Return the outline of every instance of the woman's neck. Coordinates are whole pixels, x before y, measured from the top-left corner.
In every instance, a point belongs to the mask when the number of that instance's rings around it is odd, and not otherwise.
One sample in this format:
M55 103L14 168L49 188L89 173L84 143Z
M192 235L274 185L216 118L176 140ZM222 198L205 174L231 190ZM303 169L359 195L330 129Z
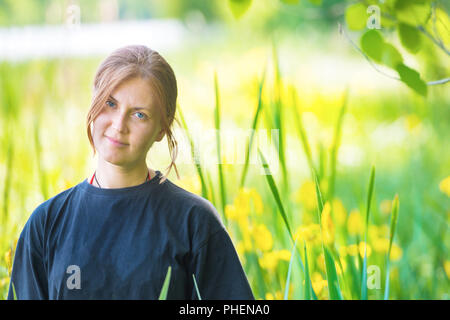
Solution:
M99 162L95 174L96 179L94 179L93 183L96 187L107 188L122 188L134 186L139 185L145 182L147 178L147 174L150 174L150 178L153 178L155 176L155 172L147 167L145 162L140 165L131 167L124 167L111 164L107 162Z

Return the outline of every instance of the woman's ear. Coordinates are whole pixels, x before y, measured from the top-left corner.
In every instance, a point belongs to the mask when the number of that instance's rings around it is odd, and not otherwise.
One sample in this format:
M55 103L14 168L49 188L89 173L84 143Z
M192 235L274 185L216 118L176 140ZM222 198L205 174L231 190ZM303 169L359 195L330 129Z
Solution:
M165 134L164 130L162 128L159 133L158 134L158 135L155 140L155 141L160 142L163 138Z

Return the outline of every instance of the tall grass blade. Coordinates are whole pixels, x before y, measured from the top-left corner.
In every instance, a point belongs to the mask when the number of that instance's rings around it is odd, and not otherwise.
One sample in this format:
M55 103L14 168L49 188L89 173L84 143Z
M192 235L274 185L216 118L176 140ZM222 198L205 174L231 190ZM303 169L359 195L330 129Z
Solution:
M338 151L340 145L342 126L344 116L346 109L348 97L348 87L344 93L343 102L340 111L335 130L332 147L330 157L330 174L328 192L327 199L332 200L334 196L334 192L336 175L336 162Z
M165 300L167 299L167 295L170 282L171 274L171 266L169 266L168 269L163 285L162 289L160 293L159 300Z
M220 188L221 206L226 227L228 225L227 218L225 214L226 198L226 191L225 180L223 174L222 160L221 151L221 142L220 135L221 137L220 128L221 128L220 123L220 106L219 89L218 85L217 73L214 74L215 101L215 118L216 140L218 163L219 185Z
M196 290L197 296L199 300L202 300L201 297L198 287L195 277L194 273L193 275L192 273L194 285Z
M11 135L8 130L6 138L7 144L8 145L7 150L7 154L6 171L4 180L3 199L3 213L0 220L4 226L8 220L9 210L9 201L11 188L13 159L14 149L14 142Z
M252 126L252 130L250 136L249 141L247 145L244 166L240 181L240 189L244 186L247 173L248 169L250 154L253 142L254 137L254 133L256 129L258 121L262 108L262 92L265 79L266 69L265 67L263 73L263 74L259 84L258 97L258 101L257 108L255 114L253 118Z
M314 168L311 150L308 141L307 135L303 125L302 118L297 109L297 96L294 88L290 91L292 92L293 110L294 118L298 131L302 145L303 150L306 156L309 167L311 172L313 172Z
M284 138L283 110L282 105L282 97L281 99L282 92L281 75L278 60L278 56L276 51L276 47L274 42L272 42L273 46L272 47L273 53L275 80L275 101L274 120L274 124L279 133L279 138L278 142L277 149L282 171L283 177L283 190L285 193L288 189L288 184L287 169L285 157Z
M388 250L386 266L386 278L385 285L384 300L388 300L389 298L389 287L390 265L390 256L392 245L393 239L395 235L395 232L398 218L399 206L399 202L398 195L395 195L392 206L390 232L389 248Z
M201 162L200 164L200 159L197 159L195 153L195 146L192 138L190 134L183 115L181 108L178 107L177 110L182 124L185 131L190 144L191 150L191 155L198 174L201 182L202 192L202 197L209 199L208 196L208 192L207 187L202 171Z
M286 280L284 296L284 300L288 300L289 286L291 274L292 267L295 255L297 240L297 238L294 243L293 247L291 251L291 256L289 264L287 276Z
M275 200L279 210L281 214L286 227L287 227L289 234L293 242L294 242L294 238L291 229L290 224L289 224L285 210L281 200L281 198L271 173L265 158L261 152L259 148L258 147L258 152L262 163L265 170L266 170L265 174L267 181Z
M14 300L18 300L17 297L15 287L12 281L11 283L13 292L13 296Z
M212 203L215 207L217 205L212 181L209 171L207 171L206 174L208 184L209 188L209 200L210 198ZM225 214L224 212L223 214Z
M304 291L305 289L304 298L306 300L311 300L314 290L313 290L311 281L309 273L309 265L308 261L307 254L306 242L304 241L305 269L304 275L305 279L305 284ZM317 297L315 297L315 300L317 300Z
M364 255L363 266L362 270L361 293L361 299L366 301L368 297L367 286L367 238L369 219L371 201L373 193L375 174L375 168L376 167L372 166L369 184L368 189L367 201L366 206L365 229Z
M260 157L263 167L265 171L267 182L276 202L280 213L282 217L291 239L294 244L295 240L291 231L291 228L287 218L283 204L279 195L278 189L274 181L268 165L265 158L258 147L258 153ZM305 274L305 268L301 259L301 255L299 254L300 258L300 262L302 270ZM312 292L313 298L317 299L315 292L311 288Z
M335 300L341 300L343 299L338 280L337 275L335 262L326 245L323 240L323 233L321 219L321 215L324 207L322 195L316 173L313 173L314 175L316 194L318 206L318 218L321 232L322 236L322 245L325 263L326 274L327 278L329 295L330 299Z

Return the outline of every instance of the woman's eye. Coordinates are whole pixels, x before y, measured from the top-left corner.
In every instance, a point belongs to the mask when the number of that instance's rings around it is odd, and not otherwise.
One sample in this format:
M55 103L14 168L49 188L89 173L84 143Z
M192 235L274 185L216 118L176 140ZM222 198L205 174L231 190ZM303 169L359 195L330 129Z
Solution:
M144 119L145 118L145 114L141 113L142 112L138 112L137 111L136 116L137 114L139 119Z
M115 105L115 103L111 101L108 100L106 103L109 107L114 107Z

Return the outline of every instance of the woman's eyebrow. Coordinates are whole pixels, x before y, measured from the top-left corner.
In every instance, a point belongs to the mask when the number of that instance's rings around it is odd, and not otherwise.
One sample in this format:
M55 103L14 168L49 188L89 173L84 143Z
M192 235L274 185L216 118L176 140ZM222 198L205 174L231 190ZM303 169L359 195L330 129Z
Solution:
M135 107L131 109L138 110L142 110L142 109L144 110L151 111L150 108L142 107ZM109 99L110 97L112 101L113 99L116 103L117 102L119 101L116 99L111 95L109 95Z

